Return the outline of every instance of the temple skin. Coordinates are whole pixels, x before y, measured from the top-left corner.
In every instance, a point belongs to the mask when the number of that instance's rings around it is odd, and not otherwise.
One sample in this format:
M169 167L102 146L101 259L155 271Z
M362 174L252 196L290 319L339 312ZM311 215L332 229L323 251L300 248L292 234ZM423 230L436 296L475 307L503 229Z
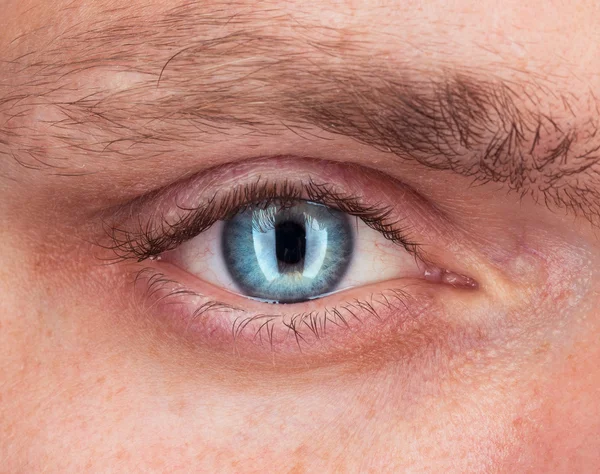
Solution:
M600 463L600 251L597 228L599 205L597 176L600 8L596 2L392 1L251 2L0 0L0 433L0 473L57 472L596 472ZM119 216L127 226L166 208L173 193L204 196L209 187L228 188L250 176L323 177L387 203L409 220L431 263L476 282L469 291L424 278L412 295L432 298L427 310L412 326L372 329L349 350L331 345L307 359L300 350L286 359L249 357L188 334L161 323L169 310L139 303L132 275L151 266L174 280L183 274L160 261L138 262L132 259L105 264L111 252L96 243L108 218ZM199 290L209 291L209 286L187 276L180 277ZM243 298L231 296L231 307L245 305ZM367 292L387 288L380 281Z

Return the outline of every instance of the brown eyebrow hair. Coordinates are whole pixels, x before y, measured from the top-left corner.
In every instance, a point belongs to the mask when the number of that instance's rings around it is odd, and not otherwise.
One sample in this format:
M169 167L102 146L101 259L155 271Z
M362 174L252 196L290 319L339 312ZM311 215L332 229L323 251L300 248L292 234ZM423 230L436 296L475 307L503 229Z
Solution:
M480 182L498 182L523 195L529 195L553 208L566 209L596 222L600 219L600 198L596 100L592 93L583 100L549 91L548 85L528 74L513 82L485 71L468 71L458 65L415 65L399 58L393 63L373 54L374 46L358 33L315 25L267 11L232 14L190 3L152 15L125 7L105 12L90 23L79 24L52 40L45 49L17 57L5 63L3 75L13 79L0 82L0 152L29 167L47 168L52 172L67 174L60 161L117 155L127 159L173 155L177 145L226 140L230 134L271 135L289 131L311 138L319 130L352 138L388 153L392 159L413 160L435 169L450 170ZM127 77L127 85L114 87L94 84L93 77ZM45 120L30 121L43 108Z

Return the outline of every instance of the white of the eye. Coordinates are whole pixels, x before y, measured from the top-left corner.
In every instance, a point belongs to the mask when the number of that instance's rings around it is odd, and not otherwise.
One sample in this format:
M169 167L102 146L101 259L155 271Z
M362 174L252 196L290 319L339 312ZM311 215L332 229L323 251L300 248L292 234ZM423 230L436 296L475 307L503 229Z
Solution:
M303 274L304 277L312 279L317 276L323 264L326 255L328 240L328 234L326 229L319 229L316 219L310 222L306 229L306 247L305 262L310 262L305 268Z
M278 263L276 253L276 236L275 229L266 229L263 231L253 228L252 232L254 249L259 266L267 281L271 282L279 276Z
M344 277L338 286L339 290L361 286L367 284L401 278L421 278L424 272L415 261L414 257L398 245L385 239L380 233L372 229L358 219L355 219L353 240L354 244L353 257ZM224 223L219 222L206 231L180 246L169 258L180 267L210 283L238 293L239 289L229 274L222 251L221 243ZM259 262L263 263L262 271L267 270L267 275L278 277L279 273L276 256L275 236L272 234L270 243L263 240L262 246L268 253L260 257ZM269 255L271 260L269 267L264 266L268 259ZM315 255L314 260L319 261L319 256ZM265 237L263 232L260 237ZM250 249L253 253L256 249Z

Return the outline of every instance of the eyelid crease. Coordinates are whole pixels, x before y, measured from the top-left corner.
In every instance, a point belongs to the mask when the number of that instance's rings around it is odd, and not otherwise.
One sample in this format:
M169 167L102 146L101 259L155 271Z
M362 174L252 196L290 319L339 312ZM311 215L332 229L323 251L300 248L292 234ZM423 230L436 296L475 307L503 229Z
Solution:
M100 246L112 250L118 261L134 259L139 262L149 259L155 259L165 252L173 249L211 227L216 221L228 219L252 206L260 205L266 207L276 202L283 206L290 205L299 200L306 200L329 206L347 214L360 218L366 225L379 232L387 239L400 245L418 259L420 258L419 245L408 237L410 228L397 219L392 219L392 207L375 204L364 204L359 196L342 193L326 183L317 183L311 179L306 183L289 181L275 182L264 180L259 176L253 183L241 185L225 191L216 191L211 198L195 207L177 207L185 214L170 222L163 216L159 224L151 220L145 223L139 221L137 230L131 231L112 225L105 225L105 231L111 243Z

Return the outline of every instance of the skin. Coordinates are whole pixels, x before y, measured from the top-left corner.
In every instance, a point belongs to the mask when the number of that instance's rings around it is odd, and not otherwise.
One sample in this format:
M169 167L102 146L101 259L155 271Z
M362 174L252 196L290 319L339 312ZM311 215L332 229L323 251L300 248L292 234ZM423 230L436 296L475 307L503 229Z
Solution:
M427 167L413 160L391 161L389 153L315 125L307 129L317 135L300 136L287 129L263 136L247 136L232 127L205 143L197 136L184 146L172 138L172 154L150 157L142 143L143 162L107 154L105 160L69 147L61 151L46 121L59 120L54 107L25 98L26 112L16 117L7 106L0 108L0 129L15 132L0 144L0 396L0 470L7 473L58 472L596 472L600 461L600 273L600 252L595 214L559 204L546 206L539 190L522 196L507 183L493 181L472 188L473 178ZM99 215L150 191L206 172L211 165L232 164L231 176L207 174L208 179L231 186L241 176L256 173L330 175L368 193L375 190L397 207L410 207L411 218L434 263L478 281L476 291L440 285L427 293L436 306L413 326L395 332L378 326L363 337L376 342L347 348L347 339L329 351L301 354L295 351L272 359L262 351L245 350L238 354L185 336L136 304L130 273L144 266L132 261L103 266L98 258L108 255L93 243L103 233ZM298 41L303 31L290 27L289 14L304 24L333 26L347 33L336 46L360 39L367 54L386 58L391 70L409 66L425 70L446 66L519 81L528 76L554 91L536 103L564 126L574 123L589 132L597 119L595 95L600 95L598 2L458 2L297 2L219 5L227 18L243 10L272 13L266 31ZM145 4L142 15L159 16L175 2L48 2L3 0L0 36L0 101L31 80L7 61L40 50L63 33L103 18L110 21L107 9L123 6L128 13ZM145 79L142 73L101 72L67 78L73 88L54 93L52 101L82 97L95 88L130 89ZM39 144L49 168L10 158L15 145ZM359 165L401 181L425 199L413 203L386 178L370 178ZM208 186L201 178L189 191L200 193ZM580 179L594 189L594 176L589 174ZM306 160L276 158L287 154L311 158ZM230 294L231 304L251 304ZM83 134L85 123L71 133ZM560 97L570 96L569 108Z

